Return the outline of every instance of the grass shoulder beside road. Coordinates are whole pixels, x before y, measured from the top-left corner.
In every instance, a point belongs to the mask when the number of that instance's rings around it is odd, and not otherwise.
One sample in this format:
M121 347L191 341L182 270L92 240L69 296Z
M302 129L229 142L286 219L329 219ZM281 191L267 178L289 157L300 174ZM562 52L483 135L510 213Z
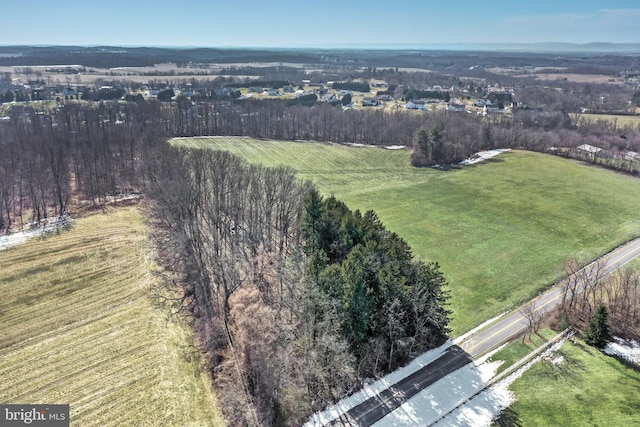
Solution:
M580 339L575 338L576 345L568 341L548 360L543 360L535 364L510 386L517 399L510 407L510 413L526 426L623 426L640 425L640 371L633 369L587 345Z
M324 195L334 195L348 204L351 209L374 210L389 229L397 233L410 244L417 258L438 262L450 284L453 334L458 335L532 297L562 276L564 259L575 256L586 263L640 234L640 180L575 161L538 153L514 151L475 165L448 171L411 167L409 163L410 150L393 150L304 142L290 142L231 137L183 138L172 140L177 145L230 151L247 160L268 166L285 165L295 168L300 178L314 181Z
M117 208L107 214L96 214L74 221L71 230L45 239L37 239L0 253L0 382L0 403L70 403L72 425L92 426L157 425L208 426L224 425L191 333L184 323L168 315L169 309L158 304L158 278L146 236L146 228L138 207Z
M498 368L496 374L499 374L518 362L552 339L557 335L557 332L547 329L543 329L537 334L532 334L530 338L524 341L518 340L511 342L501 349L493 354L490 358L491 361L501 361L505 362Z

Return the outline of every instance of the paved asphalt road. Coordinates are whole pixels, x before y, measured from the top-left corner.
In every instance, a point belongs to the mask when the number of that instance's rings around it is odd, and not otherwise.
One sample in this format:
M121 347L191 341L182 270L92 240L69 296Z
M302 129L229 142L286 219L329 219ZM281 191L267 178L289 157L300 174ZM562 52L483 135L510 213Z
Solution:
M521 313L520 308L497 321L488 327L464 339L458 346L454 345L444 352L442 356L431 363L353 408L341 417L328 424L330 425L371 426L425 388L440 379L465 365L481 355L494 349L525 332L527 324L525 318ZM616 249L603 258L605 263L603 269L604 277L640 255L640 238ZM561 302L562 295L561 286L556 286L527 304L534 304L536 312L544 313L552 309Z
M517 309L487 328L469 337L459 344L471 357L475 358L493 349L526 332L527 322L521 311ZM640 255L640 238L620 247L603 257L604 264L603 277L607 276L617 269ZM556 307L562 301L562 291L561 286L555 286L526 305L533 304L536 312L545 313ZM589 269L592 264L584 269Z
M333 421L328 425L337 426L371 426L427 387L449 374L473 361L460 347L454 345L448 348L439 358L391 386L375 396L363 402L350 410L339 419Z

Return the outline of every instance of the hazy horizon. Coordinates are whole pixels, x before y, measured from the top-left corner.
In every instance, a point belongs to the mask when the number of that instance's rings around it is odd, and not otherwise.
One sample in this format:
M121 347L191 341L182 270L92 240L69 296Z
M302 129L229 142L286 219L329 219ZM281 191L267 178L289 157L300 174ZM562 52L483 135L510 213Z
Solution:
M25 19L15 19L25 13L24 6L16 2L4 7L6 16L15 17L4 21L0 45L125 46L267 48L311 48L376 46L447 46L463 44L612 43L638 43L640 39L640 8L636 0L554 2L547 0L529 3L498 0L478 9L478 2L460 0L454 4L433 4L416 0L401 0L391 5L381 0L340 2L331 0L316 5L306 1L283 0L271 2L247 0L240 5L230 2L212 3L201 0L187 0L178 4L165 0L127 2L123 0L114 0L108 3L32 0L29 4L29 12Z

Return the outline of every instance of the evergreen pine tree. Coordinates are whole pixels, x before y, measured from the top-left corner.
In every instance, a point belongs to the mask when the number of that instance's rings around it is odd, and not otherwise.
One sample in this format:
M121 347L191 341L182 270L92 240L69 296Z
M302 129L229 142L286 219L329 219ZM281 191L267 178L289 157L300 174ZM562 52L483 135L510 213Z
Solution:
M610 336L610 328L608 318L608 312L607 308L604 304L600 304L591 319L587 330L585 340L587 344L601 348L605 346Z

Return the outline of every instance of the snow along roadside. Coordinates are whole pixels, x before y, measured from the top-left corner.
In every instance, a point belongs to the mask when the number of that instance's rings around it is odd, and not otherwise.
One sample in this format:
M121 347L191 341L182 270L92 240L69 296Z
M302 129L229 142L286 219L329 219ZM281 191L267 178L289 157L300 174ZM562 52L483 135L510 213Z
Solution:
M398 369L371 384L367 384L361 390L333 405L321 412L313 414L305 425L308 427L325 425L339 417L368 399L377 395L384 390L439 358L452 345L452 341L449 340L441 346L426 352L419 356L406 366Z

